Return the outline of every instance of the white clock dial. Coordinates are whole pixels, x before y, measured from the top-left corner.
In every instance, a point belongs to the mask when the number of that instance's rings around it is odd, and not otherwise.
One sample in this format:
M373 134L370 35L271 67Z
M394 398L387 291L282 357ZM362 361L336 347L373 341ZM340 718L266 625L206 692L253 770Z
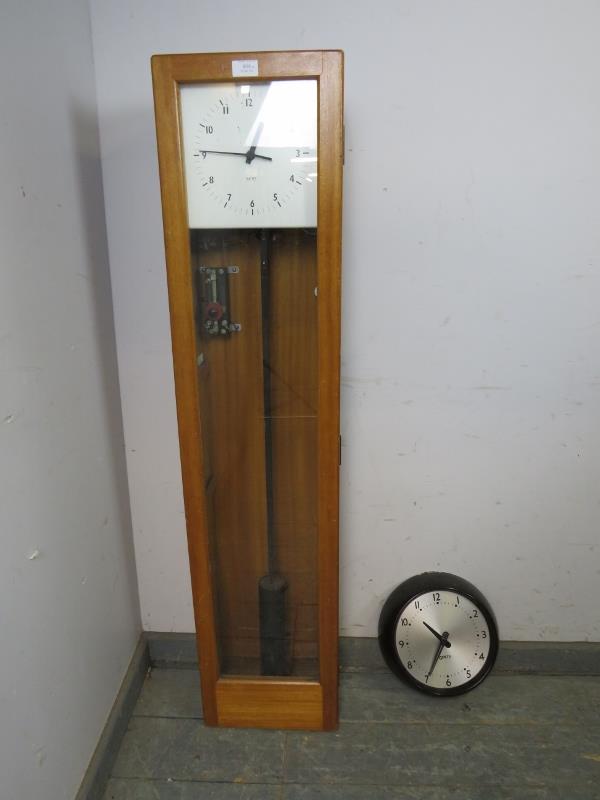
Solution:
M310 79L246 84L204 84L181 86L180 93L182 131L189 228L260 228L317 227L317 81Z
M453 690L471 681L486 667L490 648L490 630L481 610L470 599L454 592L442 590L438 591L432 590L414 597L399 612L395 629L395 646L399 660L413 680L432 689Z

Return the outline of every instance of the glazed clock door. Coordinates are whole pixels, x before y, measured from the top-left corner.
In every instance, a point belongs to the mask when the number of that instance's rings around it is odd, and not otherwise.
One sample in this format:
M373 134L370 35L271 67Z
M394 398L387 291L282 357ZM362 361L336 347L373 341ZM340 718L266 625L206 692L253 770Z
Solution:
M183 480L205 716L209 724L279 727L332 728L337 721L337 568L339 413L339 297L342 131L341 53L322 52L179 56L156 56L152 59Z

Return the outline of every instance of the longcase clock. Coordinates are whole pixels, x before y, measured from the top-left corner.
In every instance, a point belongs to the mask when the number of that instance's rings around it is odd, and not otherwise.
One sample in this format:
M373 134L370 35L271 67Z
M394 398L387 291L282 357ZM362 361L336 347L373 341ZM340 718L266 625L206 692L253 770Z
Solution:
M326 729L337 726L339 381L341 239L343 60L341 51L303 51L153 56L152 65L180 445L191 571L205 721L210 725Z

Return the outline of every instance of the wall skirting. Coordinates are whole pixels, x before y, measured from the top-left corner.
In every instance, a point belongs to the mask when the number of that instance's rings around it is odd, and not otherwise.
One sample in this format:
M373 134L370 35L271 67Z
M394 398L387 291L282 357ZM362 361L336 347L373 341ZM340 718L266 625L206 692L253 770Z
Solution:
M600 675L600 642L518 642L505 641L501 644L494 674ZM146 632L151 666L159 667L180 668L198 668L195 634ZM359 670L386 671L387 667L382 661L376 638L340 637L340 669L350 671Z
M148 642L146 636L142 633L100 738L76 796L75 800L98 800L102 798L124 735L150 665Z

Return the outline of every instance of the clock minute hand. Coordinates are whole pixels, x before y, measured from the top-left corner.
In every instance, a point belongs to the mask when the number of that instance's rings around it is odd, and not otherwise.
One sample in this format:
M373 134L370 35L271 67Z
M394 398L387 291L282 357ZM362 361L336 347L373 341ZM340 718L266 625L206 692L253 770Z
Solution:
M248 158L248 153L244 152L223 151L219 150L201 150L200 153L220 154L229 155L240 156L246 158L246 162L249 163ZM271 161L273 160L272 157L256 154L254 152L252 158L256 158Z
M429 672L427 673L427 677L430 678L438 661L442 651L444 648L444 640L442 639L438 646L431 665Z

